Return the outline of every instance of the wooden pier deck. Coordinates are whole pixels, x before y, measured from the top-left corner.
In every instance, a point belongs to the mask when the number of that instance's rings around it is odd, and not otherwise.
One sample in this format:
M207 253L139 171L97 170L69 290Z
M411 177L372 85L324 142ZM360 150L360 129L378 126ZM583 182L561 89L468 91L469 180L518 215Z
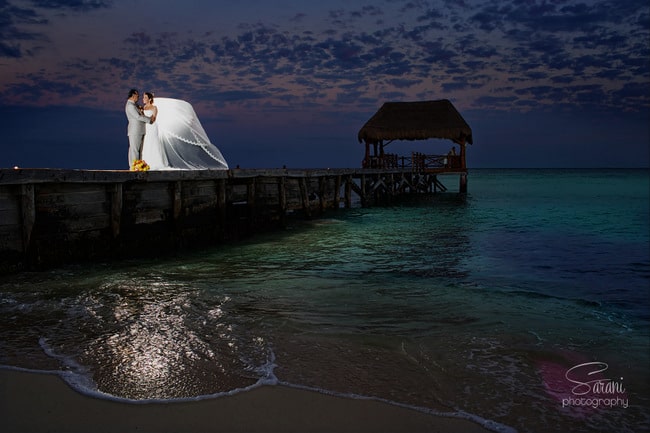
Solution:
M314 218L329 210L358 205L369 206L386 203L409 194L432 194L448 191L439 177L453 175L460 176L460 192L466 191L467 170L447 170L415 172L411 169L257 169L133 172L127 171L35 169L0 169L0 274L25 269L37 269L80 261L154 255L186 248L235 240L258 232L284 227L288 218Z

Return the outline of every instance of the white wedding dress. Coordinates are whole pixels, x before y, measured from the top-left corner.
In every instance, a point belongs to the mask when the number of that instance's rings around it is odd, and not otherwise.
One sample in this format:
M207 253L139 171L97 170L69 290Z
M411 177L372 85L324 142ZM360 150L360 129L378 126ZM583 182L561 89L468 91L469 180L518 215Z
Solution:
M168 98L155 98L154 103L158 109L158 114L153 124L147 124L142 153L142 159L149 165L151 170L162 170L183 169L187 170L204 169L228 169L228 165L218 148L211 143L191 105L185 101ZM154 113L145 109L145 115L150 116Z

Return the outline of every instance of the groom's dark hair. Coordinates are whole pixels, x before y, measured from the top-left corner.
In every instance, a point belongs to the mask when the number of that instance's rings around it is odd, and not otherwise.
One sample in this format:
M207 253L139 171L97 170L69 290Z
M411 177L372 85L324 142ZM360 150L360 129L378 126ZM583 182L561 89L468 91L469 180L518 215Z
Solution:
M131 98L134 94L139 93L137 89L131 89L128 94L128 95L127 99Z

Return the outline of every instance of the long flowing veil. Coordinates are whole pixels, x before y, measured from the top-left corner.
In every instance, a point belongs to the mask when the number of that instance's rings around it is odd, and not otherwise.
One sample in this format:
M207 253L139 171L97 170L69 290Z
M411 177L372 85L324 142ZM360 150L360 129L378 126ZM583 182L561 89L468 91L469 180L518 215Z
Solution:
M185 169L228 169L228 165L225 159L217 147L211 143L192 106L186 101L176 99L156 97L154 102L158 109L158 114L156 120L159 141L166 154L170 168Z

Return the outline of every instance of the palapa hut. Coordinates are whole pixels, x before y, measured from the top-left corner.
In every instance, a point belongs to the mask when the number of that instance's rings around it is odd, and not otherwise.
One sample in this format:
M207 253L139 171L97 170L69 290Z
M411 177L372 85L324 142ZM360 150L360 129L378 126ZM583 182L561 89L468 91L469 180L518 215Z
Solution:
M389 168L399 166L399 157L384 152L384 147L394 140L424 140L432 138L449 139L460 146L460 155L452 151L444 155L425 155L414 152L411 157L410 164L416 171L420 169L427 171L466 170L465 147L467 143L472 144L472 130L460 114L449 100L445 100L406 102L386 102L366 123L358 133L358 142L365 142L365 155L362 166L369 168ZM369 151L372 144L374 153ZM404 163L405 158L401 157L403 167Z

